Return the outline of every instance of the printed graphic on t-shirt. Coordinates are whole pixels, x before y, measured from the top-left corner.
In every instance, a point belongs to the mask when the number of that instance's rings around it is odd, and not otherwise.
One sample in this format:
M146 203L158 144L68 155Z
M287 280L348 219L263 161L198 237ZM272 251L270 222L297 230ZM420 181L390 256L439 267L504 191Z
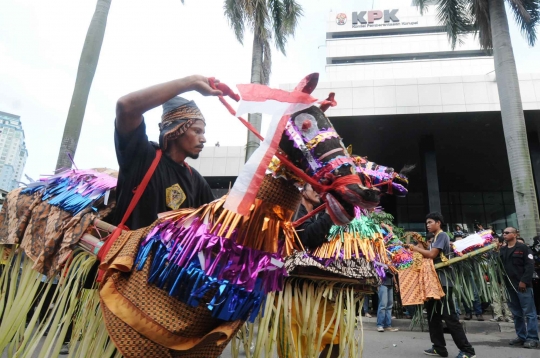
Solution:
M179 185L180 184L175 184L170 187L166 189L166 202L168 207L174 210L175 210L179 209L183 202L185 201L186 197L185 193Z

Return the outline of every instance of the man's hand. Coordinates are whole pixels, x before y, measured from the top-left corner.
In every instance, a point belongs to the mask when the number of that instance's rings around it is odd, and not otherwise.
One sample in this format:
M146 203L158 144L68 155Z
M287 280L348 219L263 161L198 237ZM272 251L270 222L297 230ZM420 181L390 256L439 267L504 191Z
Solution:
M194 75L190 77L191 84L190 89L198 92L204 96L219 96L223 93L219 90L214 90L210 85L208 78L200 75ZM217 86L221 82L216 78L213 83Z
M526 288L527 288L525 283L523 282L519 282L518 290L521 292L526 292Z
M423 244L419 242L415 245L410 244L409 247L412 251L419 251L416 249L424 249L423 245L421 245Z

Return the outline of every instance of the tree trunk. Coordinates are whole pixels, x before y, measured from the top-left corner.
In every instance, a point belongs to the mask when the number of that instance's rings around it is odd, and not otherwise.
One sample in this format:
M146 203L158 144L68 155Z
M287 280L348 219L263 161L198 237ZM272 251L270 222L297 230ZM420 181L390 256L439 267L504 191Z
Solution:
M254 34L252 56L251 83L261 84L262 73L263 69L263 49L262 42L257 30ZM248 130L245 161L247 162L249 158L260 145L260 141L252 132ZM262 114L258 113L248 114L248 120L254 127L257 131L261 132Z
M57 162L56 169L65 168L71 168L72 163L67 154L69 153L74 157L76 151L84 117L87 102L91 86L98 62L101 48L103 42L109 9L111 4L111 0L98 0L95 11L88 30L79 63L75 85L65 126Z
M489 0L489 10L492 35L496 77L500 102L503 127L512 181L514 198L518 223L521 236L531 244L533 236L540 234L540 222L530 158L528 147L526 128L520 93L516 66L508 26L508 21L504 5L504 0Z

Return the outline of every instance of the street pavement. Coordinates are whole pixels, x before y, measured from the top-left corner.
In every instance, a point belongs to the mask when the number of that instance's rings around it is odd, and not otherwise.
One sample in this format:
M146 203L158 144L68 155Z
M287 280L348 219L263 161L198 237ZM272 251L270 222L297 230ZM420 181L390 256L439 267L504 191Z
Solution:
M370 328L364 329L364 345L363 358L416 358L427 357L422 353L424 349L430 348L431 345L428 332L410 331L388 332L380 333ZM474 347L478 358L540 358L540 349L530 350L519 347L515 348L508 345L508 341L516 336L514 333L506 332L497 332L499 333L479 334L467 334L469 340ZM459 352L458 348L454 344L450 335L445 333L450 358L456 357ZM231 358L229 346L223 353L222 358ZM242 352L241 357L246 357ZM275 353L273 357L279 357Z
M406 320L394 320L394 326L401 326L399 332L388 332L380 333L376 331L376 326L366 319L364 323L364 343L363 358L415 358L428 357L423 354L423 350L431 347L429 333L418 330L410 331L406 325ZM508 329L496 332L488 327L495 326L487 322L478 322L475 326L484 326L480 329L469 329L467 333L468 339L475 348L478 358L540 358L540 349L529 350L519 347L512 347L508 345L508 341L516 337L513 330ZM456 357L459 351L454 344L450 335L445 333L450 358ZM231 358L230 345L223 353L222 358ZM6 351L2 353L1 358L9 358ZM247 357L242 350L240 357ZM278 358L276 353L272 358ZM473 328L470 322L468 327Z

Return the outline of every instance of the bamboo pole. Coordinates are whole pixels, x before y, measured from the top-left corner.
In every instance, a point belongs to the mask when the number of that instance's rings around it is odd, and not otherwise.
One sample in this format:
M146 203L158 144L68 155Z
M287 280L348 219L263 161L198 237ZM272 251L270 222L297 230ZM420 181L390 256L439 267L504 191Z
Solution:
M98 219L95 219L93 223L96 227L102 230L112 233L116 228L117 227L111 224L110 224Z
M81 238L78 244L78 246L87 252L96 256L103 243L102 239L96 237L86 232ZM112 233L117 227L113 225L98 219L93 220L93 225L102 230Z
M479 254L484 253L491 250L496 248L498 244L494 243L489 245L478 250L473 251L463 255L463 256L456 257L448 260L448 261L435 264L435 269L437 269L445 267L463 260L470 258Z

